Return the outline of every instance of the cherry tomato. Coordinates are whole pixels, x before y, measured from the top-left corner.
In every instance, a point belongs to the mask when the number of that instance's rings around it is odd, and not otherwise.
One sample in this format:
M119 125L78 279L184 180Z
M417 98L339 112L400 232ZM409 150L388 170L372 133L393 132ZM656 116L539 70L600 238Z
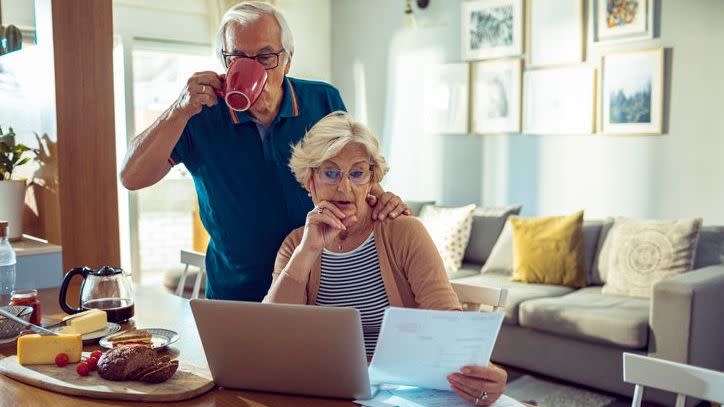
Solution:
M55 364L59 367L63 367L69 364L69 356L64 353L60 353L56 355L55 360Z
M90 356L97 359L98 360L100 360L100 358L103 354L103 352L99 350L92 351Z
M90 368L88 364L86 362L82 362L78 364L76 368L76 372L81 376L88 376L90 372Z
M88 366L90 369L91 370L95 370L98 362L98 359L94 357L89 357L84 361Z

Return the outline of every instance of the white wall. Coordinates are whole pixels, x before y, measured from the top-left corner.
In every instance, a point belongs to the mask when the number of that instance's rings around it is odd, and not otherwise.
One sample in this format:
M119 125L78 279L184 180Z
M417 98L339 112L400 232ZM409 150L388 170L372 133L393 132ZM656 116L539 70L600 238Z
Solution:
M418 75L419 64L435 62L441 57L447 62L459 62L460 0L432 1L430 8L417 13L421 27L415 33L403 30L402 2L335 0L332 4L333 25L332 70L334 83L342 90L349 110L356 113L365 109L359 106L359 93L365 93L369 126L381 135L392 167L389 188L411 199L427 198L450 204L463 203L466 199L485 204L524 203L524 213L529 215L563 213L584 207L588 217L619 215L641 217L672 217L703 216L707 224L724 224L724 184L719 167L724 146L724 117L719 99L724 92L724 24L724 2L717 0L682 1L664 0L660 3L660 39L624 44L617 48L646 48L661 46L673 49L670 70L670 114L667 134L660 136L535 136L527 135L478 137L457 135L419 137L419 124L404 118L405 106L415 106L420 95L399 86L410 80L399 75L399 66L410 55L427 55L402 69L408 77ZM612 47L592 47L589 40L587 61L598 66L601 53ZM366 67L365 86L360 89L354 61ZM348 21L358 21L351 27Z

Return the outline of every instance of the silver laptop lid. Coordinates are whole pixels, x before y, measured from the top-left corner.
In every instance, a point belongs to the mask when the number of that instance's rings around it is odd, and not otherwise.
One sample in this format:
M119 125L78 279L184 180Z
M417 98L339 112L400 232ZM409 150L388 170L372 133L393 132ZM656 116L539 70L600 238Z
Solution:
M194 299L191 306L207 360L215 383L223 387L340 398L365 399L372 397L367 370L367 363L359 311L351 308L326 307L280 304L262 304L249 302Z

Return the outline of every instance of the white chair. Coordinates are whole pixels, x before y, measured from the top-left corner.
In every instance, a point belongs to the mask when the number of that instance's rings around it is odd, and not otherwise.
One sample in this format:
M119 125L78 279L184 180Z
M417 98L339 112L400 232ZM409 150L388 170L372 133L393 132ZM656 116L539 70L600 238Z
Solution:
M497 288L484 286L470 285L455 282L451 282L452 287L461 303L464 311L486 311L485 306L492 308L492 312L500 310L505 306L507 299L508 289L504 288Z
M629 353L623 353L623 369L624 381L635 385L632 407L640 407L645 386L659 389L677 394L675 407L685 407L686 396L717 403L724 403L724 373L702 368L655 358Z
M205 254L203 253L189 250L180 250L180 259L182 264L186 265L179 279L176 290L176 295L183 297L184 291L185 291L186 279L190 265L199 268L199 272L197 273L191 297L191 299L197 299L199 294L201 283L205 277Z

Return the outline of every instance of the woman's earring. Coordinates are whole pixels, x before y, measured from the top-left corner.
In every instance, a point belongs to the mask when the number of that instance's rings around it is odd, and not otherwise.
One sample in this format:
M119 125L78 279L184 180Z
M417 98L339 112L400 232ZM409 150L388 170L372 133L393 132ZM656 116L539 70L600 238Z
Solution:
M308 192L307 195L309 197L311 197L312 196L310 192Z

